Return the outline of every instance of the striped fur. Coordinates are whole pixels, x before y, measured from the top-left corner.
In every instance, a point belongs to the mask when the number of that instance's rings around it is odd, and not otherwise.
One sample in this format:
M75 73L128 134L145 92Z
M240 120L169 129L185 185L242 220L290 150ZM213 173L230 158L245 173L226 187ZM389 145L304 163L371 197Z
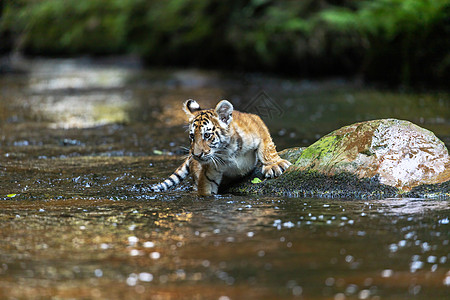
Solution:
M190 149L188 157L178 169L162 182L150 187L155 192L165 191L177 185L191 173L193 177L196 189L199 195L206 195L217 194L220 184L225 180L234 180L250 173L255 167L259 160L262 164L262 173L269 178L281 175L291 164L287 161L280 158L277 153L269 132L262 120L256 115L235 111L232 104L225 100L220 101L214 109L202 110L195 100L186 100L183 108L189 118L189 127Z
M175 172L162 182L151 186L150 188L152 191L159 192L167 191L169 189L177 185L186 178L189 174L189 164L190 158L187 158L175 171Z

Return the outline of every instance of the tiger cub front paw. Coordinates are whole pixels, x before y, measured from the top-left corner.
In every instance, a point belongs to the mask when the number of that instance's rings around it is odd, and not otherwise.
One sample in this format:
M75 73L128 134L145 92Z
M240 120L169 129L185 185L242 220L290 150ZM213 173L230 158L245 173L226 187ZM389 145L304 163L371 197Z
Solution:
M271 164L263 165L262 172L265 177L270 178L277 177L281 175L291 164L288 160L281 159L276 162Z

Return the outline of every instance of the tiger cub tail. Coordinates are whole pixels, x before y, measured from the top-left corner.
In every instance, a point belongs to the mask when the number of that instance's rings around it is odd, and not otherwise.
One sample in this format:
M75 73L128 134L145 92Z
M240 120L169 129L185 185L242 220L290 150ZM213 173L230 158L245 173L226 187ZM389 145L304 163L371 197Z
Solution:
M150 186L150 189L155 192L164 192L177 185L189 175L189 164L190 160L188 157L175 171L175 172L162 182Z

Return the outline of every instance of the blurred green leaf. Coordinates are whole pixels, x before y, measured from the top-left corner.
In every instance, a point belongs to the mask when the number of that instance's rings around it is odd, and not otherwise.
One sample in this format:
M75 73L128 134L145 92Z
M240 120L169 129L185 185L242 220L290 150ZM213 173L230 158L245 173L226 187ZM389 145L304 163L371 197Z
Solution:
M252 179L251 182L251 183L256 184L260 183L261 181L262 183L262 180L256 177Z
M410 84L415 80L422 80L444 82L450 71L447 57L450 46L450 0L424 0L318 1L310 0L296 1L240 0L231 1L209 0L19 0L5 2L0 20L0 36L11 34L18 49L33 54L55 55L139 53L148 64L210 66L289 72L298 76L326 76L363 74L365 78Z

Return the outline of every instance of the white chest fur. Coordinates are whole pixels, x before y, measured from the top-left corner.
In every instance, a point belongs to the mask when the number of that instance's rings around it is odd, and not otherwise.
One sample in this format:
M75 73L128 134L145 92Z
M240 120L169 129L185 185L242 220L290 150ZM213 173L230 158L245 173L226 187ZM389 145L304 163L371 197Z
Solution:
M242 152L241 155L238 155L226 161L224 166L223 175L230 178L236 178L244 176L254 169L256 165L257 161L257 155L255 150L251 150L246 152Z

